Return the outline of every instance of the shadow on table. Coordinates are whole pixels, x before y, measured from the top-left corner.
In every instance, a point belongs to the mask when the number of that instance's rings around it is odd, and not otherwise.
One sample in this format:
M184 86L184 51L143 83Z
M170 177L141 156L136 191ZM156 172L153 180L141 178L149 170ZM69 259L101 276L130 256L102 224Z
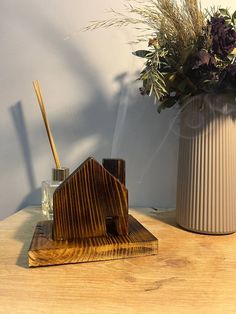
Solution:
M168 209L160 209L152 207L153 208L147 208L145 212L143 208L138 208L138 207L134 209L139 213L145 213L146 216L152 218L154 218L164 223L179 229L184 230L182 227L177 224L176 219L176 212L174 208Z
M14 237L19 241L23 243L20 254L18 256L16 264L21 267L26 268L28 268L28 252L30 245L34 232L36 225L40 220L45 220L45 219L42 214L41 210L39 206L29 206L24 209L24 211L27 215L27 218L23 220L21 225L17 230Z

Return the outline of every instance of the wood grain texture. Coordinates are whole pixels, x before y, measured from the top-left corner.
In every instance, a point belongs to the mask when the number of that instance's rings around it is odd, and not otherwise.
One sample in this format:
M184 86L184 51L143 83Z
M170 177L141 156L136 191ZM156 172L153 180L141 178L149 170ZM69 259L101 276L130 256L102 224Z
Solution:
M175 211L158 211L148 208L141 208L131 209L130 213L159 239L159 250L158 255L136 258L113 260L95 263L85 263L48 267L28 268L28 260L27 253L37 221L43 220L40 208L29 207L15 214L0 222L0 314L30 314L34 313L47 314L68 314L75 313L98 314L155 314L159 313L170 314L196 314L209 313L220 314L224 313L231 314L236 313L236 263L236 234L221 236L211 236L198 234L185 231L176 225Z
M114 259L152 255L157 254L158 244L158 240L135 219L130 214L129 219L129 234L125 236L115 236L111 234L101 237L85 238L72 241L52 241L52 221L43 221L37 224L28 255L29 257L29 267L55 265L73 263L99 261Z
M80 238L91 237L105 236L107 232L107 219L112 220L117 234L122 235L127 235L128 231L128 191L124 185L93 158L88 158L85 162L70 175L59 187L55 192L53 198L54 217L53 236L53 240L72 240Z

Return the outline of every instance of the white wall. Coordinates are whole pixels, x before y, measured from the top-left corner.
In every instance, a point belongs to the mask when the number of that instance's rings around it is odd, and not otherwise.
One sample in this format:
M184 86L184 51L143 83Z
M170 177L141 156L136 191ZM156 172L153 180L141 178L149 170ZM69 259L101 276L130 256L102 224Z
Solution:
M123 157L127 163L127 181L131 206L175 206L178 133L178 124L175 110L167 110L158 116L155 106L150 99L140 96L137 90L139 85L134 80L142 62L130 53L139 47L127 45L135 36L135 32L130 29L111 29L82 33L79 28L87 25L90 20L98 19L108 16L103 13L111 7L120 9L124 0L86 0L47 0L42 1L30 0L0 0L0 39L1 47L0 70L0 94L1 100L0 111L0 144L1 150L0 159L1 165L0 188L0 220L28 204L40 203L40 182L49 177L53 162L41 117L32 86L32 80L40 80L52 129L63 165L69 166L72 170L91 154L100 160L104 157Z

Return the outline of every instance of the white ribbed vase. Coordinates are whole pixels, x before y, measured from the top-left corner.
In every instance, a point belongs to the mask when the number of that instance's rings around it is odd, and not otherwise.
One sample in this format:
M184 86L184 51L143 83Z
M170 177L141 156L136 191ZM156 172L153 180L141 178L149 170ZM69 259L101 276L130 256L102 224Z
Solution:
M180 134L178 168L176 212L177 212L177 223L187 229L196 232L210 234L226 234L236 232L236 103L235 96L231 95L212 95L202 95L193 97L185 106L181 113L180 124Z

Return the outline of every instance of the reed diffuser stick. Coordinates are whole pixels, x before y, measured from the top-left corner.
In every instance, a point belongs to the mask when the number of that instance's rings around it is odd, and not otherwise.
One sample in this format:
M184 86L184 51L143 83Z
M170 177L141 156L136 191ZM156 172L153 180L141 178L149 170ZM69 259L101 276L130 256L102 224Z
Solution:
M56 166L57 170L61 168L61 164L58 156L55 144L51 131L48 120L44 103L42 96L40 85L38 80L34 81L33 82L34 89L37 97L38 102L42 115L46 129L48 137L48 138L52 152Z

